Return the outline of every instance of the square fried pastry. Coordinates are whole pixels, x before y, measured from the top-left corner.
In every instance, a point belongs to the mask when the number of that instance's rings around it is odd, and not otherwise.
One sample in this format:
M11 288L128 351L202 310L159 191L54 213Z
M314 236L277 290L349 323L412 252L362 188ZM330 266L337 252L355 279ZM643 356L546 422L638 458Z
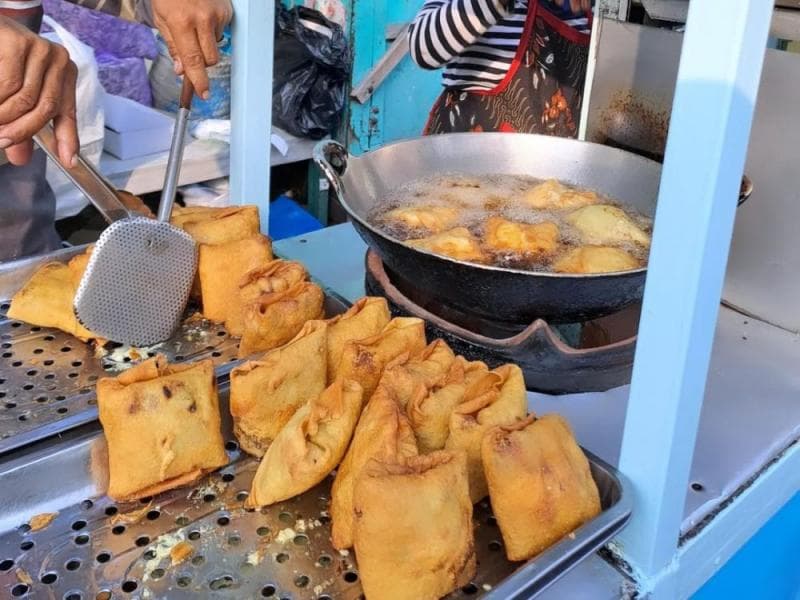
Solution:
M227 464L228 459L220 429L221 425L213 362L209 360L191 364L170 365L162 355L141 363L115 378L101 379L97 385L98 410L108 447L109 473L108 495L115 500L124 501L149 496L194 482L204 474Z
M426 346L425 325L421 319L408 317L398 317L389 322L379 334L365 339L348 342L345 346L338 366L332 375L334 379L344 378L359 382L364 390L365 398L369 398L376 388L382 375L384 369L390 362L404 354L414 357L424 351Z
M534 186L523 195L523 202L532 208L539 210L574 210L588 205L595 204L600 200L595 192L578 190L569 187L554 179L550 179Z
M199 244L205 244L218 245L249 238L261 233L258 207L254 205L243 205L226 207L174 207L170 220L172 224L184 230Z
M332 542L336 549L345 549L353 546L353 488L356 477L370 460L375 459L385 462L397 462L417 455L417 447L413 431L394 394L390 389L379 386L367 404L357 424L352 442L337 472L331 494Z
M426 454L438 450L444 449L450 433L450 421L455 409L466 400L468 391L475 381L489 374L489 368L482 362L471 362L459 356L452 364L444 380L428 389L426 394L418 394L407 404L407 413L418 443L420 453Z
M354 545L364 594L371 600L436 600L467 584L476 571L471 502L469 496L464 452L441 452L411 458L399 464L371 461L358 476L354 490Z
M536 255L551 255L559 248L560 234L557 225L551 222L528 224L510 221L500 217L490 217L485 225L484 247L491 252L500 253L512 253L525 256Z
M512 561L527 560L537 555L601 512L601 505L597 486L592 476L587 458L578 445L567 422L559 415L547 415L538 419L532 417L509 426L494 428L487 433L482 442L482 459L489 490L492 507L502 534L508 559Z
M485 262L485 256L482 250L478 239L465 227L458 227L421 239L408 240L404 242L409 246L460 261L471 262Z
M388 225L423 234L433 234L442 232L455 226L459 218L459 210L453 207L432 205L434 206L410 206L397 208L387 212L382 218Z
M354 381L337 380L316 398L311 400L299 409L279 433L267 450L256 472L247 501L249 507L261 507L285 500L305 492L321 482L339 463L344 456L362 410L363 391L360 385Z
M617 207L608 205L592 205L577 210L568 215L566 221L577 230L584 244L602 246L613 246L628 243L634 243L648 249L650 245L650 236L621 209Z
M414 357L407 353L390 362L385 368L380 380L379 384L391 390L401 407L405 410L412 398L417 395L417 390L423 389L423 393L444 384L453 365L458 360L454 353L444 341L439 339L428 345L422 353Z
M56 328L85 342L94 339L98 339L96 335L84 327L77 319L73 306L74 298L89 259L89 253L76 256L67 264L56 262L48 263L39 268L25 284L12 298L8 312L8 318L23 321L35 326Z
M365 297L360 299L343 314L328 320L328 344L327 355L328 383L332 383L345 347L348 342L369 338L380 333L388 324L391 318L386 299L378 297Z
M324 317L324 293L318 285L302 280L283 291L263 295L257 300L247 305L244 312L243 331L239 349L239 357L243 358L258 352L263 352L279 347L295 337L307 321Z
M640 261L628 252L619 248L598 246L583 246L570 250L553 263L553 270L558 273L587 274L607 273L634 270L641 267Z
M199 249L198 270L203 314L207 319L218 322L225 322L231 313L238 309L239 297L239 285L247 273L270 262L273 258L271 242L266 236L257 235L247 238L217 245L200 244Z
M453 409L450 419L449 434L445 446L446 450L462 450L466 452L471 497L474 504L489 494L481 460L481 442L486 432L493 427L501 425L510 425L526 417L527 411L527 401L525 384L521 369L516 365L508 364L475 378L466 391L464 401Z
M247 273L239 283L238 300L229 312L225 324L226 329L232 336L241 337L244 332L244 314L247 308L265 295L280 293L284 293L294 285L308 280L308 274L304 266L297 261L274 260Z
M322 393L326 386L326 334L327 324L323 321L309 321L291 342L269 353L259 360L247 362L231 371L230 408L234 425L234 433L242 450L261 458L275 438L299 408Z

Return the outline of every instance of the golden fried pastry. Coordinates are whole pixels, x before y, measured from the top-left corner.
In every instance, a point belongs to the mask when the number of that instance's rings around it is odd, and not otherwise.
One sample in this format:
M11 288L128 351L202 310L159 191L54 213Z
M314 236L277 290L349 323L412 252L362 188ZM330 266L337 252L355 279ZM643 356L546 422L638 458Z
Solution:
M533 187L524 194L523 201L529 207L540 210L571 210L598 203L598 195L593 192L576 190L564 185L557 180L550 179Z
M493 427L512 424L526 417L527 403L525 384L521 369L516 365L508 364L480 376L473 381L466 392L464 401L454 409L450 419L449 434L445 446L447 450L462 450L466 451L471 497L474 504L489 494L481 461L481 444L484 434Z
M300 408L276 437L264 456L253 479L251 491L246 503L250 507L261 507L291 498L308 490L322 481L341 461L346 451L362 409L363 391L360 385L352 381L338 380L317 397Z
M271 243L266 236L256 235L249 238L216 245L200 244L199 251L198 271L202 300L203 314L207 319L218 322L225 322L234 307L238 306L239 298L239 284L247 273L270 262L273 258Z
M472 504L469 498L465 457L463 453L439 452L429 455L416 457L399 464L371 461L357 478L354 490L354 542L364 594L371 600L436 600L467 584L474 575L476 568L472 516Z
M261 233L258 207L254 205L224 207L174 207L170 223L184 230L199 244L208 244L217 245L250 238Z
M281 292L266 294L245 308L243 332L239 348L239 357L243 358L257 352L262 352L276 348L286 343L295 337L307 321L322 318L324 314L324 294L320 287L310 282L302 281Z
M643 230L620 208L608 205L594 205L579 209L567 216L567 222L577 230L584 244L591 245L617 245L625 243L635 243L647 249L650 245L650 236Z
M364 394L367 399L371 396L378 384L384 369L390 362L404 354L414 357L424 351L426 346L425 325L421 319L398 317L389 322L379 334L365 339L348 342L343 351L341 359L333 375L334 379L344 378L359 382L364 390Z
M274 260L247 273L239 283L238 300L231 309L225 322L225 326L230 335L241 337L244 331L244 313L246 308L266 294L283 293L295 284L305 281L309 278L305 268L300 262L281 260Z
M467 229L463 227L459 227L423 239L409 240L405 242L408 246L461 261L474 262L484 262L485 258L477 238Z
M482 362L470 362L459 356L454 362L445 379L440 385L435 386L425 395L417 395L408 403L407 412L418 443L420 453L425 454L445 448L450 431L450 420L455 409L465 401L467 391L474 382L488 374L489 368Z
M364 297L359 300L343 314L329 320L327 360L328 366L328 384L334 380L333 376L340 362L345 345L349 342L369 338L381 332L389 322L391 318L387 302L384 298L374 297Z
M435 340L419 355L413 358L407 354L402 355L387 365L380 380L379 385L384 386L391 390L401 407L404 411L420 385L426 391L444 384L450 370L457 358L453 352L443 340Z
M142 200L141 198L123 190L116 190L120 201L127 210L138 214L135 216L143 216L149 218L155 218L155 214L151 210Z
M420 230L430 234L439 233L455 226L459 218L459 211L455 208L447 206L412 206L394 209L385 214L383 218L387 224L403 227L412 230Z
M8 312L8 318L23 321L35 326L56 328L85 342L98 337L81 325L74 313L73 303L82 271L78 274L76 270L63 263L51 262L40 267L20 290L12 298Z
M482 458L493 510L502 534L508 559L512 561L527 560L537 555L580 526L600 513L601 507L598 489L590 471L588 460L578 445L567 422L559 415L548 415L539 419L529 418L510 426L495 428L488 432L482 441Z
M553 271L561 273L586 274L620 272L637 269L641 266L640 261L629 253L619 248L596 246L584 246L571 250L558 259L553 265Z
M72 274L74 284L76 293L87 267L94 249L94 245L90 245L86 251L73 257L67 264Z
M191 364L169 365L163 355L141 363L115 378L101 379L97 385L98 410L108 447L109 475L108 495L115 500L130 500L148 496L194 482L204 474L228 463L220 428L221 424L213 362L209 360Z
M375 459L385 462L399 462L418 454L414 434L408 421L390 389L379 387L367 404L357 424L353 438L347 453L338 470L332 489L330 510L332 519L332 541L335 548L345 549L353 546L353 487L355 479L370 460Z
M521 255L548 255L554 253L559 246L560 234L557 225L551 222L546 222L535 224L527 224L514 222L498 217L492 217L487 220L484 245L488 250L498 253L505 253L510 252Z
M232 371L230 378L230 408L233 419L234 432L241 448L252 455L261 457L278 434L299 408L322 393L326 386L326 336L327 324L323 321L308 321L291 342L271 352L259 360L248 362Z
M431 195L438 200L447 202L448 204L465 208L478 208L485 205L490 196L490 191L483 188L483 184L480 179L472 177L460 176L444 177L439 181L430 190Z

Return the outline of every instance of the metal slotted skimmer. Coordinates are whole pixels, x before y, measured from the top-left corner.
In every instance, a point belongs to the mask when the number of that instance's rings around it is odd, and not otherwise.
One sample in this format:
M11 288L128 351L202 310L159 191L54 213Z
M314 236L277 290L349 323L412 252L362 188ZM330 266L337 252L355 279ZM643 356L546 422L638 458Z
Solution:
M355 555L334 550L330 543L329 497L332 477L301 496L258 511L243 508L259 461L241 454L232 436L225 385L221 387L220 399L230 464L200 481L195 487L175 490L138 502L116 505L104 495L107 483L105 440L96 424L72 431L61 440L30 448L0 466L0 594L4 597L46 598L71 600L218 598L223 599L326 599L357 600L363 598ZM604 513L528 564L510 563L505 559L501 535L487 501L476 507L474 521L478 574L468 586L452 594L449 599L489 596L493 598L526 598L603 544L625 524L631 509L619 478L606 466L593 462L593 473L601 491Z
M238 340L229 337L223 326L202 319L191 320L181 325L172 338L156 346L140 349L122 347L96 352L94 347L60 331L33 326L6 318L10 298L42 264L56 260L65 262L86 249L76 248L54 254L0 266L0 454L97 419L95 385L99 378L118 374L139 360L161 352L172 362L196 361L210 358L216 363L218 375L226 375L237 362ZM344 311L346 305L329 297L326 301L329 315Z

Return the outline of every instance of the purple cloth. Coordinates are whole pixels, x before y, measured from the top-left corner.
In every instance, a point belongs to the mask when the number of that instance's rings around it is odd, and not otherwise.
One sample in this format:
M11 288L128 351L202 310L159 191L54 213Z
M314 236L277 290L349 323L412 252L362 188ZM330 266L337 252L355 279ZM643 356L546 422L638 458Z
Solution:
M130 57L126 58L121 58L105 53L96 53L99 80L107 93L125 97L147 106L152 106L153 102L152 93L147 70L143 59Z
M71 4L62 0L44 0L45 13L62 25L84 43L94 48L97 53L106 53L121 58L155 59L159 55L153 32L146 26L130 22L102 13Z

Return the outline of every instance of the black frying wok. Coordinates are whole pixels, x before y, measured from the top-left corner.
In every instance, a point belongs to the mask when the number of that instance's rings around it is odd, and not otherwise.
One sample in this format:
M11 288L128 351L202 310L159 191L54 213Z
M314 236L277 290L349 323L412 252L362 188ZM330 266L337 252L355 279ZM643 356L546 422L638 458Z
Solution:
M359 157L350 156L341 144L330 141L319 143L314 158L328 178L338 198L361 236L379 255L387 268L456 307L495 319L524 324L540 317L551 322L578 322L613 313L641 299L644 287L646 269L617 273L590 275L542 273L466 263L412 248L373 227L367 219L376 202L386 194L413 179L441 174L522 174L542 179L553 178L605 194L649 217L654 216L661 171L659 163L616 148L580 141L529 134L481 133L460 133L427 137L395 143Z

